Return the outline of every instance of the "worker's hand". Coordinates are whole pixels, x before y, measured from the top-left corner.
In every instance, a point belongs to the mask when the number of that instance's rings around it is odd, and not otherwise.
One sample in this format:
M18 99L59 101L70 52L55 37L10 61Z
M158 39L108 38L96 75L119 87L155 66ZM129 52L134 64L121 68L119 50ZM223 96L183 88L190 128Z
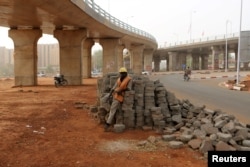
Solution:
M115 93L120 93L122 91L118 90L114 90Z

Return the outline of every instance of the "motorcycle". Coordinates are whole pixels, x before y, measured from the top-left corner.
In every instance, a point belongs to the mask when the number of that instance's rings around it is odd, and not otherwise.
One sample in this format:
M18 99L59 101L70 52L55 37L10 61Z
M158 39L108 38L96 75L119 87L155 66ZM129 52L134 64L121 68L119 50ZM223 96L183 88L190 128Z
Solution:
M190 75L186 74L184 74L184 81L189 81L190 79Z
M55 87L67 85L68 83L68 82L64 77L64 75L58 75L60 76L56 76L55 75L54 80Z

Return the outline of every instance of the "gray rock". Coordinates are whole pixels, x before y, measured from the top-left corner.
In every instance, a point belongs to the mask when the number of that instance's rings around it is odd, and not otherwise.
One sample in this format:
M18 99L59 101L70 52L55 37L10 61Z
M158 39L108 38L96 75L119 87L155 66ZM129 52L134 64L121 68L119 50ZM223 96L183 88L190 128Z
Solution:
M144 146L148 143L147 142L146 140L142 141L139 141L137 144L137 146Z
M208 140L203 140L203 141L199 149L199 150L201 153L205 153L209 151L214 151L214 147L213 146L212 141Z
M243 140L242 143L243 146L250 147L250 140Z
M235 134L235 136L241 136L244 138L242 139L247 139L248 135L248 129L246 128L235 127L238 128L239 128Z
M181 133L184 134L189 135L193 133L193 129L192 131L191 129L186 127L187 126L183 126L180 130Z
M250 129L250 124L247 124L246 127Z
M240 146L237 148L237 150L242 151L250 151L250 147Z
M237 144L235 140L231 139L231 141L230 139L228 143L232 145L233 146L237 146Z
M210 115L214 115L215 111L210 109L205 108L204 111L206 114Z
M169 143L169 147L172 148L177 149L183 147L184 143L183 145L183 142L177 141L170 141Z
M202 130L196 129L196 131L195 129L193 133L196 138L201 138L202 139L206 137L206 132Z
M218 151L236 151L236 148L233 147L222 141L219 141L215 146L215 150Z
M245 139L242 135L236 135L238 136L234 136L233 139L233 140L237 142L241 141Z
M164 133L165 134L171 134L175 132L177 130L174 128L168 127L170 128L165 128Z
M172 116L172 121L176 123L181 123L182 122L182 118L181 114L176 115Z
M200 139L193 139L189 141L188 144L192 149L197 149L201 146L202 140Z
M201 121L202 124L207 124L211 123L211 120L210 120L206 118L202 118Z
M213 124L212 123L209 123L201 125L201 129L205 131L206 133L210 135L210 134L214 134L218 133L218 128L213 127Z
M197 120L193 122L193 126L196 127L200 127L201 126L201 122L198 120Z
M157 140L155 136L149 136L147 140L151 143L155 143Z
M176 139L176 136L172 135L163 135L162 138L164 141L172 141Z
M183 142L189 142L193 137L193 135L189 135L183 134L180 136L180 140Z
M215 141L217 139L217 135L215 134L211 134L209 137L211 141Z
M115 124L114 127L114 132L119 133L123 132L125 129L125 125L123 124Z
M216 122L214 126L217 128L221 128L226 124L228 123L224 120L218 120L220 121Z
M219 132L217 134L219 140L226 142L227 142L232 139L232 135L231 134L227 134Z
M229 132L232 133L236 131L235 124L233 121L231 121L228 123L223 127L222 128L222 132L227 133Z
M185 125L183 124L185 123L182 122L178 123L176 126L175 124L175 129L179 130L179 129Z

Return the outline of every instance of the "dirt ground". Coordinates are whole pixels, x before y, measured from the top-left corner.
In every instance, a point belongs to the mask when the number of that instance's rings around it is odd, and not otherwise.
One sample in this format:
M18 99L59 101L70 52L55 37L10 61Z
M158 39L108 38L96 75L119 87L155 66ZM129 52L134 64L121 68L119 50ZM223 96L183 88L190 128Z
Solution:
M194 151L187 147L179 149L170 149L165 142L159 142L153 145L139 148L138 143L145 140L150 136L160 137L160 135L153 131L131 130L127 130L122 133L104 132L103 127L90 113L87 107L96 104L97 96L97 79L85 79L83 86L68 86L55 88L53 84L53 78L39 78L39 86L29 87L11 87L15 84L13 79L0 79L0 167L110 167L114 166L127 167L164 167L203 167L207 166L207 162L198 151ZM78 109L74 106L76 102L86 102L86 107L83 109Z

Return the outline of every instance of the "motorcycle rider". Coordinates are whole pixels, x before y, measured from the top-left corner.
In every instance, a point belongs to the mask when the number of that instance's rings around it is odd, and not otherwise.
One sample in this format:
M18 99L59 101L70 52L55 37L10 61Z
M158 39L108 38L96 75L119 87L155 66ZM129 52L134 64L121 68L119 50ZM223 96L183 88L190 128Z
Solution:
M117 80L115 84L111 90L111 92L113 95L113 100L111 105L109 114L108 119L107 119L105 124L104 129L106 132L109 131L111 124L114 118L116 112L119 107L122 103L123 102L124 94L126 90L131 90L132 86L131 76L130 78L128 75L127 70L125 67L123 67L119 69L120 76Z
M188 81L191 75L191 70L188 65L187 69L186 70L185 68L184 75L184 80L185 80L187 76L189 78L187 79Z

